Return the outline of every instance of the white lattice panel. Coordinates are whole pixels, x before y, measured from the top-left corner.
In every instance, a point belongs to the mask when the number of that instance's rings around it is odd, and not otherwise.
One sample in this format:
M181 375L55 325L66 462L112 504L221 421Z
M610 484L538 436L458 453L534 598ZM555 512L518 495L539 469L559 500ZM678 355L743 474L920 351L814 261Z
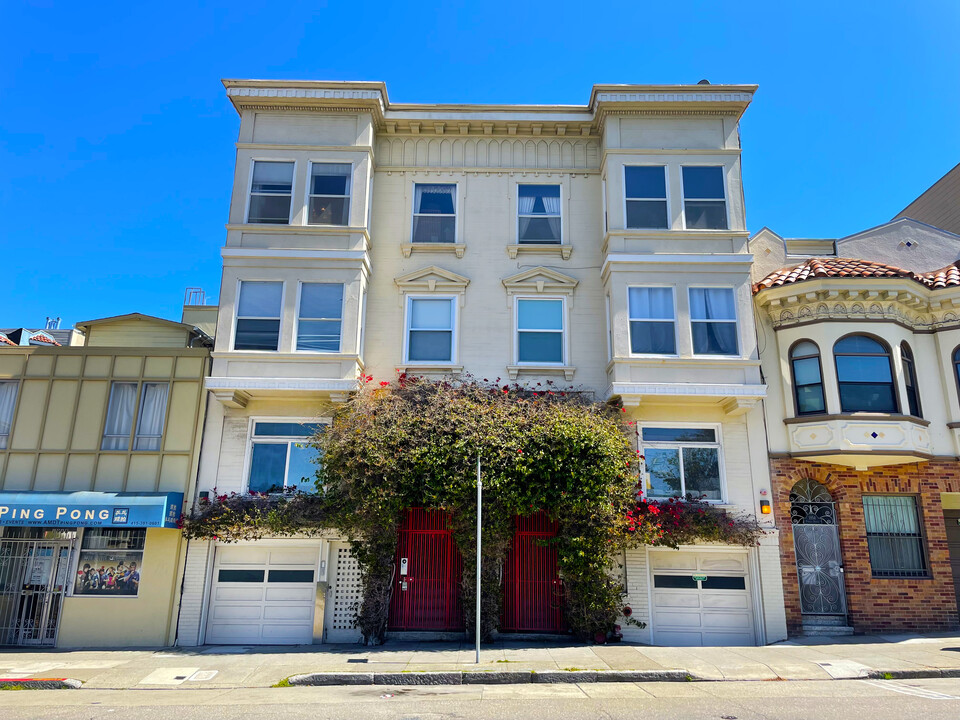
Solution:
M355 625L355 613L361 598L360 568L356 559L352 555L348 546L340 546L335 549L333 580L330 601L332 606L327 615L327 642L356 642L361 637Z

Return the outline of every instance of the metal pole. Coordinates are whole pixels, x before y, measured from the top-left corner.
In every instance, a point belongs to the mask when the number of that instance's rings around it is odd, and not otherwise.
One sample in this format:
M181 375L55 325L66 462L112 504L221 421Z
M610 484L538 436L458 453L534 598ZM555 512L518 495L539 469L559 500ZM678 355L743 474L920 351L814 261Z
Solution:
M481 537L482 499L482 487L480 457L478 453L477 462L477 530L476 567L476 605L475 628L475 638L476 648L475 659L476 665L480 663L481 616Z

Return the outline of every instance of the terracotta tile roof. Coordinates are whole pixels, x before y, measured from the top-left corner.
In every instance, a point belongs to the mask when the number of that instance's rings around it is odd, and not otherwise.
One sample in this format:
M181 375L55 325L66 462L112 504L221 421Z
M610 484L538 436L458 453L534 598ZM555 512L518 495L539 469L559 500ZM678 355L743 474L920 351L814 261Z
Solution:
M852 258L811 258L796 266L777 270L756 283L753 288L754 293L770 288L818 278L871 278L894 277L910 279L932 289L938 289L950 286L960 286L960 260L954 263L938 270L920 274L894 266Z

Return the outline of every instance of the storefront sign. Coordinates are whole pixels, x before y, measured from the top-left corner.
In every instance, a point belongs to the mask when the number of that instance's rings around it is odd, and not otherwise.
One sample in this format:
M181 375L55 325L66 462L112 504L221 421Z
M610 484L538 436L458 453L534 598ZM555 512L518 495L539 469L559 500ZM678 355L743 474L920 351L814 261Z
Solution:
M64 492L45 493L35 492L0 492L0 526L93 527L155 527L176 528L182 511L183 493L142 493Z

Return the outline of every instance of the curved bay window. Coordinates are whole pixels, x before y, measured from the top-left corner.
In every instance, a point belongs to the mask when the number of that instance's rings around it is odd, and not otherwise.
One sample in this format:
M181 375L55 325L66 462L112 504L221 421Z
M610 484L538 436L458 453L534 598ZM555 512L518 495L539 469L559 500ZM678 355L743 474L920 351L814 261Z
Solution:
M899 409L893 377L890 351L876 339L863 335L851 335L836 341L834 348L841 408L841 412L897 413Z
M903 366L904 380L910 415L917 417L922 417L917 381L914 358L911 350L909 346L906 342L902 342L900 346L901 361Z
M825 405L819 348L816 344L808 340L804 340L795 344L790 351L790 361L793 381L796 410L798 415L825 413Z

